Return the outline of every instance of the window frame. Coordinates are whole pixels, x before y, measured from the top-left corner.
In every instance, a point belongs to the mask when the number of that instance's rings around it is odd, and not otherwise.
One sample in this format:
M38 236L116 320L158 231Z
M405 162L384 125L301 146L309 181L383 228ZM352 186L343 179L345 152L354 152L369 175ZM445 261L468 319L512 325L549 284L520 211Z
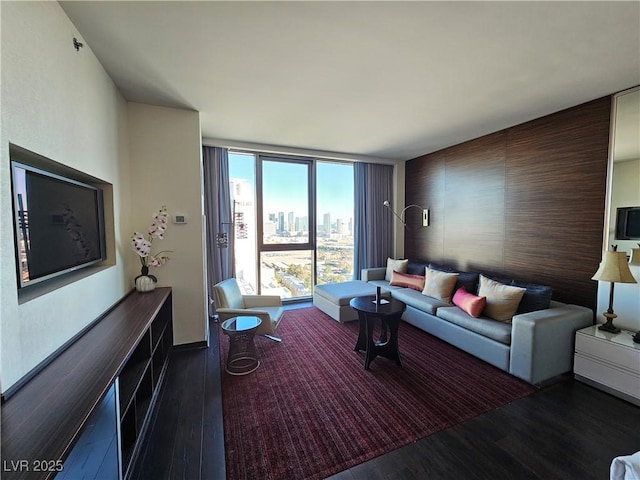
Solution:
M317 245L316 236L316 214L315 210L316 196L315 174L316 168L316 159L312 157L297 157L293 156L255 153L256 195L256 234L257 238L256 245L257 252L256 259L256 268L258 284L258 290L261 291L262 277L261 260L263 252L311 251L312 255L311 263L312 275L312 284L315 285L317 280L316 273L316 249ZM270 244L264 243L264 217L263 162L276 162L303 165L307 167L307 201L308 223L308 238L306 243L282 243Z

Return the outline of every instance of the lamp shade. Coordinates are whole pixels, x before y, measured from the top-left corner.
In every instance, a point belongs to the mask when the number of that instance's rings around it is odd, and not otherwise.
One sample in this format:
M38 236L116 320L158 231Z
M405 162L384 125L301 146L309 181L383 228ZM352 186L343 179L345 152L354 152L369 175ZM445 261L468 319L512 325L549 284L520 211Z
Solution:
M615 283L637 283L629 268L625 252L608 251L603 253L602 261L597 271L591 279L596 280L605 281Z
M632 248L631 250L631 254L629 262L630 265L640 265L640 248Z

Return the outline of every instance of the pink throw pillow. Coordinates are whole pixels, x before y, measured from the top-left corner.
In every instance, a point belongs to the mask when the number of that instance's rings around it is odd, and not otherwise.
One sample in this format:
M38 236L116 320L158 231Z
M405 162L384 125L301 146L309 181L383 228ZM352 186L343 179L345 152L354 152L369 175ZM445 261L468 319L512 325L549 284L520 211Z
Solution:
M397 271L393 271L391 278L390 285L410 288L416 290L420 292L424 289L425 277L418 275L403 273Z
M476 318L480 316L486 305L486 297L484 296L479 297L468 292L464 287L460 287L453 296L453 303L472 317Z

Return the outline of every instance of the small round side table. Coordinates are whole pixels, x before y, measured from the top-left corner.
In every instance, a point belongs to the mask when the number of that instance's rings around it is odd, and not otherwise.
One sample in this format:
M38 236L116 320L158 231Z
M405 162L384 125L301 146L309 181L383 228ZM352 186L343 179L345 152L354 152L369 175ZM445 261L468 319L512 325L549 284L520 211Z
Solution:
M261 319L254 316L240 316L228 319L221 324L222 331L229 336L229 350L225 370L232 375L246 375L256 370L260 364L254 342L255 331L261 323Z
M350 300L350 306L358 312L359 322L359 332L357 341L354 351L366 350L364 367L367 371L372 360L378 356L382 356L396 361L398 365L402 366L398 344L398 332L400 319L407 306L404 303L393 298L386 299L382 297L380 305L376 300L376 295L356 297ZM374 340L374 323L378 317L381 321L381 329L378 341Z

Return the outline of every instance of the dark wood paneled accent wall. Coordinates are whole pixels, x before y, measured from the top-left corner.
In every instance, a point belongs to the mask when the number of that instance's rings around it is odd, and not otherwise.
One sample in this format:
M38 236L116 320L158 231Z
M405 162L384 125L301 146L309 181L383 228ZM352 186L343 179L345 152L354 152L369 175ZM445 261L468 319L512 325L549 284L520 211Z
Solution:
M610 122L611 96L603 98L408 161L406 165L406 203L430 207L431 223L430 227L409 229L405 233L405 256L417 260L447 263L464 270L473 270L553 286L555 300L582 305L595 309L597 300L597 282L590 279L600 263L604 222ZM414 209L408 209L407 214L409 225L417 225L409 215Z

